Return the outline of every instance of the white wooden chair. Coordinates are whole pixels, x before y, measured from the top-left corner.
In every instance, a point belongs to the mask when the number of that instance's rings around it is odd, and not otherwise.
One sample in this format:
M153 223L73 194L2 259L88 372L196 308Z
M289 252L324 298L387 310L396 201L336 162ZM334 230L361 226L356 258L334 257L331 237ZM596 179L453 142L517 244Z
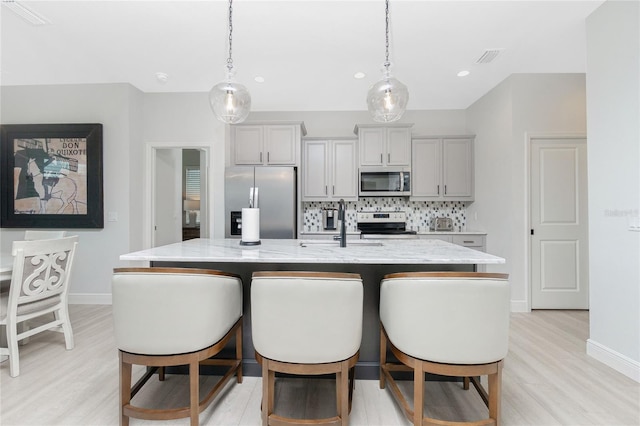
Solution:
M30 230L25 230L24 240L30 241L37 240L53 239L62 238L66 236L66 231L52 231Z
M238 384L242 382L242 282L237 275L214 270L179 268L116 268L112 278L113 316L116 345L119 350L120 367L120 425L128 425L130 417L151 420L168 420L189 417L191 426L199 424L199 413L206 409L223 387L236 374ZM152 409L134 405L132 398L159 368L159 379L164 381L164 366L189 365L189 384L190 405L185 407L165 409ZM199 365L214 365L228 367L226 373L200 401L199 387ZM230 340L235 337L235 356L230 359L209 359L222 351ZM133 364L148 366L147 372L135 385L131 386Z
M253 273L251 288L252 337L257 359L262 364L262 425L306 424L318 424L347 425L353 390L353 370L359 355L362 332L363 310L363 288L361 276L357 274L318 272L289 272L271 271ZM321 419L292 419L275 414L274 382L276 372L299 375L336 374L336 394L337 416Z
M504 359L508 351L508 340L510 301L508 275L503 274L452 272L412 272L386 275L381 283L380 296L381 341L380 364L380 389L385 388L387 380L393 395L413 425L431 424L446 425L500 425L501 373ZM468 423L436 419L423 416L424 377L425 373L463 378L463 389L468 390L470 379L489 410L489 418ZM405 370L414 371L414 392L413 411L390 373ZM488 394L484 389L477 376L488 375ZM387 346L400 363L387 362Z
M0 325L6 326L7 347L0 348L0 355L9 355L10 374L13 378L19 375L18 341L46 330L60 331L64 333L66 350L74 349L74 342L67 304L69 284L78 237L74 236L60 239L29 241L14 241L12 249L14 260L11 283L9 292L0 294ZM32 329L19 329L19 324L30 319L46 315L53 314L53 319Z

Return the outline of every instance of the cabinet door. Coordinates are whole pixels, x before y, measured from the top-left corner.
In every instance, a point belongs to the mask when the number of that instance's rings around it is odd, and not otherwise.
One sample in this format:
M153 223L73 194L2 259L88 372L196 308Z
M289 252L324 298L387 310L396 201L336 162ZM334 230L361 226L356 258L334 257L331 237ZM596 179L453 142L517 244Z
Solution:
M235 165L259 165L263 164L263 145L264 137L263 126L259 125L244 125L242 126L233 126L232 131L233 161Z
M441 146L440 139L413 139L412 144L412 198L429 199L439 199L443 190L440 183L441 177Z
M411 134L409 128L395 128L391 127L386 129L386 158L383 158L387 165L394 166L409 166L411 161Z
M298 139L295 125L267 125L265 128L265 148L266 154L265 163L271 165L297 165L297 160L296 149L299 142Z
M468 138L462 139L443 139L443 177L444 191L443 195L445 199L473 200L473 173L472 140Z
M386 159L383 160L383 155L385 143L385 128L361 128L358 130L359 140L360 166L382 166L386 161Z
M356 147L357 145L355 140L333 141L332 154L332 187L330 192L335 199L356 200L358 196L357 185L357 162L356 164L357 154Z
M484 241L485 237L482 235L458 234L452 236L452 242L455 244L481 251L485 251L484 246Z
M329 198L331 189L329 185L328 163L329 157L328 153L330 141L305 141L303 147L303 184L302 197L303 201L310 201L325 200Z

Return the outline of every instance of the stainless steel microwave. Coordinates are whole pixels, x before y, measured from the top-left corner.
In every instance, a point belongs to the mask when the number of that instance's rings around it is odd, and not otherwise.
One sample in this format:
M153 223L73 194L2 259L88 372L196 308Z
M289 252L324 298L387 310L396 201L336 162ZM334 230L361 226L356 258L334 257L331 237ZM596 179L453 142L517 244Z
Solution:
M409 168L387 167L372 168L361 168L359 171L359 196L411 196L411 173Z

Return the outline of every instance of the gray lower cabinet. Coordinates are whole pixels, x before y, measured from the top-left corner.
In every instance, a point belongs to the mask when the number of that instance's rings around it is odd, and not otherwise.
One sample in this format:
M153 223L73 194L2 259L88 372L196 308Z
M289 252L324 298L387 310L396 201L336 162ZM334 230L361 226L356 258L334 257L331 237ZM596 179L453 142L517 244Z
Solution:
M436 239L444 241L451 243L452 239L451 235L435 234L419 234L418 237L420 239Z
M486 252L485 241L485 235L479 234L451 233L441 234L437 234L418 234L418 239L437 239L451 243L471 248L476 250Z

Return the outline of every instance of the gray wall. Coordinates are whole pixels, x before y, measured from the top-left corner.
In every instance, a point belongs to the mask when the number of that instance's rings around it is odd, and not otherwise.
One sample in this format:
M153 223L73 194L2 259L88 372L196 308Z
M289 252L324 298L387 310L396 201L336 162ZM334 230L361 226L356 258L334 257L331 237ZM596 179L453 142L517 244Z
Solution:
M304 121L308 137L356 137L353 131L356 124L374 124L368 111L338 111L334 112L320 111L313 112L251 112L247 121ZM407 111L398 123L414 123L411 133L420 135L455 134L465 134L465 110L433 110L431 111Z
M216 120L209 105L207 93L156 93L144 95L143 122L145 148L149 154L149 146L164 147L201 148L208 149L210 154L208 183L210 198L208 202L211 226L209 235L201 235L205 237L224 238L224 171L226 160L229 154L228 145L226 141L227 126ZM150 229L151 225L145 222L143 228L145 232ZM149 241L150 235L144 234L144 241ZM150 205L145 207L150 210Z
M105 229L87 230L69 230L69 235L79 235L79 247L71 282L70 292L75 294L75 301L83 301L86 296L95 299L95 295L104 295L100 301L110 302L110 278L113 268L119 265L119 255L140 247L141 242L139 232L142 187L139 180L142 172L136 165L142 164L140 144L142 134L139 117L141 93L128 84L106 84L102 85L73 85L2 87L1 96L2 124L71 123L103 123L103 164ZM1 228L1 250L9 251L13 240L22 239L25 230ZM118 213L118 222L106 222L108 212Z
M476 164L476 201L467 209L468 229L483 227L487 232L487 251L507 259L506 265L487 266L488 271L510 273L512 309L518 311L527 311L530 303L527 263L528 251L528 185L527 166L528 158L527 137L533 135L566 134L586 134L586 98L584 74L514 74L508 78L471 106L467 111L467 124L469 132L476 134L475 146Z
M587 19L587 89L589 149L588 164L589 169L590 257L591 299L590 316L590 337L587 347L588 353L640 381L640 233L627 230L631 220L640 214L640 76L640 39L639 26L640 6L638 2L607 1Z

